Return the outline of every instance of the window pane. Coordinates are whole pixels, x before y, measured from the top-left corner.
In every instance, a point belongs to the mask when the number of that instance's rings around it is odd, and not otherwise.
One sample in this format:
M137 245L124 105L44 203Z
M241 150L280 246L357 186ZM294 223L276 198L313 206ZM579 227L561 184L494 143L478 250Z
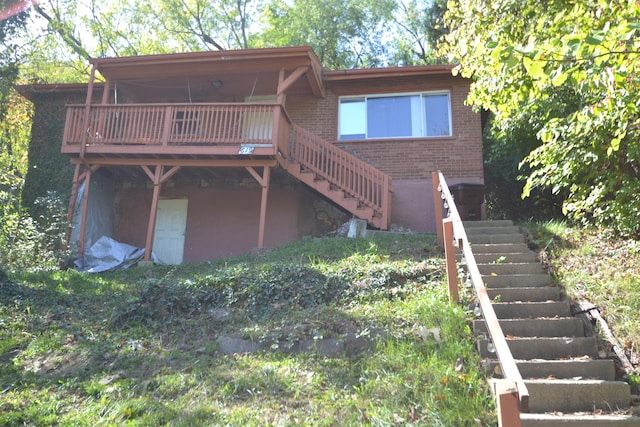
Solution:
M411 96L396 96L394 97L367 98L367 136L370 138L393 137L405 137L412 136L411 103Z
M449 98L447 94L440 94L436 95L423 96L426 128L425 136L450 136L451 134L450 126L449 103Z
M339 121L339 140L358 139L365 139L366 124L365 103L364 99L358 99L356 100L343 100L340 102Z

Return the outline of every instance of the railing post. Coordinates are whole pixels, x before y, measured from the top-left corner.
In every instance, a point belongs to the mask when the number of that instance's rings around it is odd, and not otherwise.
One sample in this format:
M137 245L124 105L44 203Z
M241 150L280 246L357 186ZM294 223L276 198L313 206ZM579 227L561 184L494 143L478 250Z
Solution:
M442 200L439 188L440 187L439 172L432 172L432 181L433 191L434 207L436 224L436 228L437 240L440 247L442 247L444 242L442 230L441 225L443 216L442 207Z
M495 381L495 390L498 419L498 427L521 427L519 404L519 397L517 388L515 382L503 379Z
M459 294L455 248L453 244L454 238L452 219L448 218L442 221L442 225L444 241L445 254L447 277L450 301L455 304L459 304Z

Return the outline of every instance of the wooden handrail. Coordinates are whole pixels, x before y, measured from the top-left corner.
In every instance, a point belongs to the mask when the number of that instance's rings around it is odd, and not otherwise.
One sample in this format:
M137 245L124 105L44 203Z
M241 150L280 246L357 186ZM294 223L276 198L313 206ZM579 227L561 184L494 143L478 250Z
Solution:
M288 117L281 104L220 103L174 104L164 103L154 104L92 104L88 109L85 105L68 105L63 145L103 145L125 145L129 144L162 145L241 144L278 144L276 137L281 133L286 134L289 123L280 123L282 118L288 121Z
M330 143L301 127L294 124L292 128L294 134L288 155L289 158L298 162L301 166L344 191L347 197L354 198L361 204L371 208L382 217L381 223L389 225L392 187L392 180L388 175L362 160Z
M528 413L528 405L529 393L508 345L494 310L489 296L476 262L461 219L454 200L451 195L445 179L442 172L432 172L432 177L436 191L434 192L435 210L445 208L449 215L442 215L451 221L453 226L453 239L449 239L445 234L444 244L454 244L463 252L469 276L474 288L491 340L495 347L498 360L504 379L514 382L519 397L520 411ZM448 285L457 287L457 278L455 278L455 284L451 283ZM443 227L443 224L438 224L437 227ZM447 228L442 228L446 232Z

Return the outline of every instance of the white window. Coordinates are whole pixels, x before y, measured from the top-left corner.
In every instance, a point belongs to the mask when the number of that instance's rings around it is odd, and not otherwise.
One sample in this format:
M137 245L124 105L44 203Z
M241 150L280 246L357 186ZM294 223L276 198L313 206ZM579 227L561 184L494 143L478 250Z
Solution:
M413 94L383 95L372 95L356 97L346 97L340 98L339 113L339 140L387 138L430 137L452 136L451 119L450 96L449 91L439 91Z

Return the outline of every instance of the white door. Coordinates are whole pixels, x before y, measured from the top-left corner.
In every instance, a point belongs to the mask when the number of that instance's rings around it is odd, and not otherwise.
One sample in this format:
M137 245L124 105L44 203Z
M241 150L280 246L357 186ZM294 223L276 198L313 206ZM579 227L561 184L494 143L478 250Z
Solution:
M182 264L186 227L188 199L160 199L158 202L157 214L154 237L153 247L153 251L160 260L168 264Z

